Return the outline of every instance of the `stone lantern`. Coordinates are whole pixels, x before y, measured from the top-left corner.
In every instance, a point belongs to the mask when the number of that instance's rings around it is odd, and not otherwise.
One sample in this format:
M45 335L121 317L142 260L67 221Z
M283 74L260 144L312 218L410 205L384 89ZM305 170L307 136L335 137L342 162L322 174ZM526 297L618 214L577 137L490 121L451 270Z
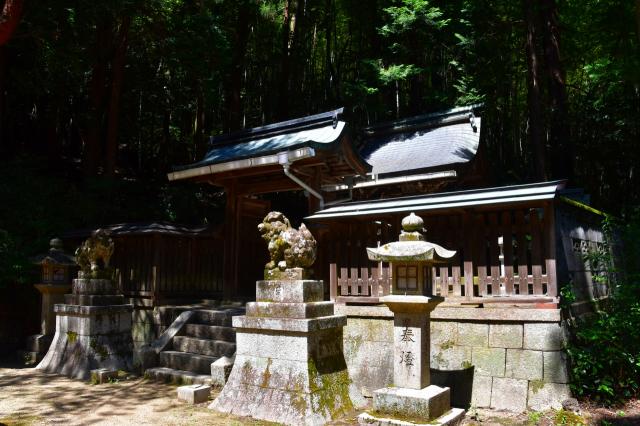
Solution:
M33 286L42 294L41 315L41 333L27 337L27 350L25 354L26 359L36 363L46 354L55 333L56 325L56 317L54 311L54 305L58 303L64 303L64 295L70 291L72 278L77 269L75 258L63 251L62 240L55 238L50 241L50 250L45 254L33 258L34 263L41 266L41 281Z
M408 424L402 420L420 423L441 424L456 424L465 411L450 406L450 389L430 384L430 329L429 322L430 312L445 299L431 295L431 269L434 264L445 263L457 253L447 250L436 244L425 241L423 231L423 220L412 213L401 221L403 229L398 241L386 244L377 248L367 248L369 260L388 262L392 264L393 270L392 294L380 299L394 314L394 348L393 352L394 382L392 386L374 391L374 413L364 413L359 416L359 424Z
M432 265L437 264L447 263L457 252L445 249L437 244L425 241L423 234L424 230L424 222L421 218L412 213L401 221L402 229L398 242L392 242L376 248L367 248L369 259L376 261L391 262L393 269L392 294L411 295L431 295L432 271Z

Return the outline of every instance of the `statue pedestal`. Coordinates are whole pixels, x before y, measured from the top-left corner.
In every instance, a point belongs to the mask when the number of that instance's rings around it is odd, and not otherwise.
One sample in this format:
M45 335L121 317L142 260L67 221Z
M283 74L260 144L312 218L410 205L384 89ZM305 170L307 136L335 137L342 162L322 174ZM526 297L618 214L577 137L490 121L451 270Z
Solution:
M70 290L71 286L66 284L35 284L34 287L42 294L41 313L41 327L40 334L31 335L27 337L27 347L26 351L21 351L23 358L31 363L36 363L41 361L49 349L55 333L56 325L54 309L54 305L64 301L64 294Z
M430 312L444 299L436 297L389 295L381 299L394 314L394 386L380 389L374 391L374 414L364 413L358 417L360 424L405 424L409 421L415 424L425 423L434 424L454 424L460 420L464 414L464 410L450 407L450 389L436 386L430 384L430 337L429 318Z
M237 352L233 369L222 392L209 408L222 412L292 425L321 425L351 409L352 405L349 395L349 379L342 349L342 330L346 322L346 316L334 315L333 302L323 302L323 282L311 280L278 280L274 281L258 281L256 287L257 301L246 304L246 316L233 317L233 325L236 329Z
M54 309L56 316L56 327L53 341L45 357L36 368L44 371L57 373L84 380L89 379L91 370L103 368L128 370L132 369L132 353L133 345L131 331L133 305L123 304L124 296L116 294L117 288L110 280L98 279L76 279L73 283L72 294L64 296L69 304L55 304Z

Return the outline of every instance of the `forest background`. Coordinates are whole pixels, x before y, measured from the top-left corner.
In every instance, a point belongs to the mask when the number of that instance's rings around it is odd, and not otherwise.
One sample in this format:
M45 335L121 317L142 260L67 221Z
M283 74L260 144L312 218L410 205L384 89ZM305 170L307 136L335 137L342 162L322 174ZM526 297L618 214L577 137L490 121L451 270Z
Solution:
M167 183L166 174L172 166L197 161L206 150L209 136L345 106L349 120L358 126L469 104L483 103L483 143L489 163L489 180L497 185L566 178L591 194L593 205L622 218L631 216L640 202L639 168L640 153L640 0L38 0L0 0L0 227L0 281L23 279L27 256L46 250L48 239L64 230L127 221L169 220L188 223L219 223L224 194L206 185Z

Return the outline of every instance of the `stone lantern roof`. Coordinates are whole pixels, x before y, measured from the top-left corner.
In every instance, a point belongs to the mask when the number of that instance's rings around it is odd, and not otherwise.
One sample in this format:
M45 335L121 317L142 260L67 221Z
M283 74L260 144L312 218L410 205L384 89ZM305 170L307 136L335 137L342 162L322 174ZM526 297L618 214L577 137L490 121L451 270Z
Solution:
M419 262L432 264L437 263L445 263L455 255L456 251L448 250L437 244L426 241L422 232L426 231L423 229L424 221L413 213L401 220L403 229L399 237L399 241L385 244L377 248L367 248L368 258L373 261L396 262Z
M68 254L63 251L62 241L58 238L54 238L50 240L50 248L48 252L44 254L38 255L32 258L31 259L34 264L54 264L64 266L76 266L76 260L74 256Z

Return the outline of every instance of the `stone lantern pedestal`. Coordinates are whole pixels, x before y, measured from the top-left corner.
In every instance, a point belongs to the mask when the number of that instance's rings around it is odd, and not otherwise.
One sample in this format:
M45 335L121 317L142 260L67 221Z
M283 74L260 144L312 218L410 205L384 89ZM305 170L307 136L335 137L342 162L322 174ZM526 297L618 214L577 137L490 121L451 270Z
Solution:
M429 314L443 299L438 297L390 295L381 299L394 314L394 386L380 389L374 391L373 414L365 413L359 416L359 424L406 424L406 420L415 423L427 422L431 424L454 424L460 420L464 414L464 410L450 407L450 388L430 385L430 339Z
M31 335L27 337L27 349L23 354L24 357L32 362L40 362L49 349L55 333L56 325L56 316L54 312L54 304L64 303L64 296L71 289L71 285L65 284L35 284L34 287L42 294L41 313L41 327L40 334Z

